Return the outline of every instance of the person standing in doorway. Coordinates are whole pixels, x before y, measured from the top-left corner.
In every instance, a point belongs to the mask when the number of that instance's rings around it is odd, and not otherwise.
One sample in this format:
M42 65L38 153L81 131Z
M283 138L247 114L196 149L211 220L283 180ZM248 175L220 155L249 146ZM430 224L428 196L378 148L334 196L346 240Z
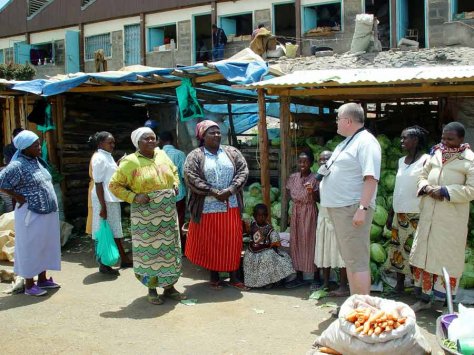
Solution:
M329 161L318 170L318 178L322 180L320 186L321 206L327 208L329 216L334 226L335 233L338 247L346 267L350 290L351 294L369 294L371 283L369 261L370 228L373 217L378 180L380 179L381 157L381 147L375 137L364 128L365 114L363 108L357 103L346 103L339 108L336 120L337 126L337 133L347 138L336 147Z
M213 49L212 53L213 57L213 61L217 61L225 59L224 58L224 52L225 46L227 43L227 37L223 29L216 26L218 25L214 24L212 26L212 35Z
M163 131L159 136L159 140L158 145L167 155L176 167L178 171L179 179L179 184L178 193L176 197L176 207L178 215L179 228L180 232L181 245L183 256L185 253L185 237L182 230L184 224L186 211L186 196L187 192L184 180L184 164L186 159L186 155L183 151L176 149L173 143L173 137L170 131Z

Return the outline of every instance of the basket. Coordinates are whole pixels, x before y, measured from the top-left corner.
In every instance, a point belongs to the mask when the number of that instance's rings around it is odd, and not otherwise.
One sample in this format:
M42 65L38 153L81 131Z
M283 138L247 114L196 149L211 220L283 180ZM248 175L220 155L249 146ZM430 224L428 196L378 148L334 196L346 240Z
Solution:
M291 43L286 43L285 47L286 49L286 56L289 58L295 58L296 56L297 51L299 47L298 45L295 45Z

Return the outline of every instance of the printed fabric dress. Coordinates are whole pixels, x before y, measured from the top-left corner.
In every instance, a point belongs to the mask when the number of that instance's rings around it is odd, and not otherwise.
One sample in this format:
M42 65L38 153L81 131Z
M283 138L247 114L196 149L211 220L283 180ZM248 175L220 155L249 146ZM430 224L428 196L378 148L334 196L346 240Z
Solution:
M295 273L290 256L286 252L279 250L275 247L269 247L259 251L252 251L250 247L245 253L243 264L244 268L244 273L245 285L249 287L262 287L282 280L290 275ZM273 245L280 242L279 234L275 231L271 225L260 226L253 220L250 225L250 234L254 243L261 245Z
M156 149L154 157L150 159L137 152L128 156L122 160L119 167L112 178L109 187L110 191L120 199L131 203L131 226L133 261L135 276L142 284L149 288L164 287L170 286L176 283L181 274L181 249L178 226L175 190L179 184L179 180L176 168L163 151ZM136 194L146 194L151 200L145 204L138 204L133 202Z
M291 175L288 180L286 187L290 194L293 204L290 225L290 253L293 263L294 270L305 272L315 272L315 267L314 263L315 253L317 218L317 210L316 203L313 198L312 194L309 194L304 185L309 182L316 186L316 180L315 176L312 172L308 176L304 177L298 172Z

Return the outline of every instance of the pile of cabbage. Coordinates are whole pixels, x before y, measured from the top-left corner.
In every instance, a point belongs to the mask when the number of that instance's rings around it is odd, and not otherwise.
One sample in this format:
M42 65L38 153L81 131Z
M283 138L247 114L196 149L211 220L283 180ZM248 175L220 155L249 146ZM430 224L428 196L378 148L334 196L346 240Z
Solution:
M243 220L250 220L253 214L253 210L256 205L263 202L262 189L261 185L258 181L249 185L244 191L244 207ZM269 211L271 215L271 223L274 229L279 232L280 230L281 208L281 201L280 190L276 187L271 187L270 192L271 210ZM291 215L292 205L292 201L290 201L289 208L289 215Z

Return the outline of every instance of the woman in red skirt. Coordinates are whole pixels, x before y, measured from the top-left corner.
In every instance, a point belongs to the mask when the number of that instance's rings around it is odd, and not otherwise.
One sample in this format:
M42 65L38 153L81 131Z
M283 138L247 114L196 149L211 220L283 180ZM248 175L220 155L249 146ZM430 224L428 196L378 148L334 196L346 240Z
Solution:
M213 289L221 289L223 285L219 278L219 272L230 272L230 285L241 290L249 290L241 281L238 275L242 246L242 228L241 213L243 206L243 195L242 190L248 178L248 168L245 159L237 148L221 145L221 134L218 124L208 119L199 123L196 128L196 135L202 146L193 150L187 157L184 169L185 180L190 190L189 208L191 215L191 219L187 236L186 256L192 262L211 271L210 285Z

